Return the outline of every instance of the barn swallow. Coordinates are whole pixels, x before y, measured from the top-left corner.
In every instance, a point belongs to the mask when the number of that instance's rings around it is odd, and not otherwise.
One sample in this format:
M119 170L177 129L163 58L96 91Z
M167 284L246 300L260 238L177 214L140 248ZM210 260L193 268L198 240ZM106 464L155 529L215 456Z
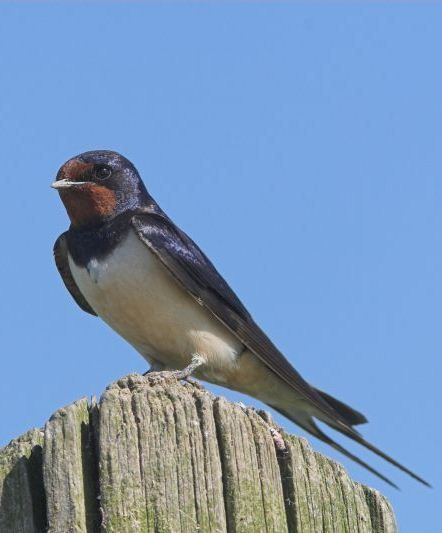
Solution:
M262 401L313 435L364 467L392 486L397 486L386 477L326 435L316 424L315 418L364 446L425 485L429 485L425 480L364 439L353 427L368 421L361 413L306 382L255 322L239 299L203 252L162 210L149 193L132 163L116 152L102 150L83 153L67 161L60 169L52 186L58 191L71 221L69 229L56 240L54 247L55 263L66 287L81 309L102 319L132 345L150 363L152 371L173 372L181 379L193 374L199 378L252 396Z

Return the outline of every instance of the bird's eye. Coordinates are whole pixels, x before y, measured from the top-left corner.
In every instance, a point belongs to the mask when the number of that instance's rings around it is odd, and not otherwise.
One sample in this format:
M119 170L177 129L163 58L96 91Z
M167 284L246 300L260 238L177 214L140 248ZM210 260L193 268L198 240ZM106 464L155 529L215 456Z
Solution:
M101 180L103 180L107 178L111 175L111 169L107 166L98 166L94 171L94 175L96 179Z

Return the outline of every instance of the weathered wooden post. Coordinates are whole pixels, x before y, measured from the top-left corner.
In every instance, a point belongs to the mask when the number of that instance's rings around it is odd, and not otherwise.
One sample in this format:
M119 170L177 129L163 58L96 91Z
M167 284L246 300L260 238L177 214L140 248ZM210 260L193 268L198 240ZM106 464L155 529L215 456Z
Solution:
M305 440L276 432L268 415L213 396L197 385L169 380L155 383L139 375L131 375L109 386L98 404L83 399L57 411L42 430L32 430L0 450L0 533L41 533L102 532L123 533L146 532L254 532L303 532L367 532L392 533L396 531L394 516L389 503L377 492L352 481L340 465L314 452Z

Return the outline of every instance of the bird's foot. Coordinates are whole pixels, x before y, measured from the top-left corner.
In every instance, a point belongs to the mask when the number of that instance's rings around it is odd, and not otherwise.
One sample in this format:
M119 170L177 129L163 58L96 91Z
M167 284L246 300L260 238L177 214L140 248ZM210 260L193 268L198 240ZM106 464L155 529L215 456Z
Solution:
M165 368L166 367L162 364L158 363L152 363L149 369L144 373L143 372L143 376L148 376L154 374L158 374L162 372L169 372L164 370Z
M152 367L143 375L155 381L161 381L159 380L174 378L178 380L185 380L195 385L199 385L198 382L190 377L196 369L204 363L204 359L196 353L192 358L191 362L188 366L181 370L163 370L157 371L156 367Z
M170 370L166 370L158 371L150 370L143 374L150 382L156 383L163 380L168 380L172 378L176 379L176 371Z
M204 359L198 354L194 354L192 357L191 362L188 366L181 370L174 371L175 377L179 380L184 380L184 379L188 380L195 370L199 367L204 363Z
M185 378L185 381L190 384L202 390L204 389L203 385L196 379L189 376L190 377Z

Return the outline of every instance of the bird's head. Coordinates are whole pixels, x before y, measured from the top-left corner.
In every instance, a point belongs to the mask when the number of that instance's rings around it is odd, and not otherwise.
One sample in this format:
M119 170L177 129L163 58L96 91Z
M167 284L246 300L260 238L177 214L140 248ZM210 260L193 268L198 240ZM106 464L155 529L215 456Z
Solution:
M57 174L56 180L52 185L59 193L74 227L86 227L99 225L124 212L149 204L151 200L137 171L131 162L121 155L112 151L100 150L83 153L68 160L60 169Z

